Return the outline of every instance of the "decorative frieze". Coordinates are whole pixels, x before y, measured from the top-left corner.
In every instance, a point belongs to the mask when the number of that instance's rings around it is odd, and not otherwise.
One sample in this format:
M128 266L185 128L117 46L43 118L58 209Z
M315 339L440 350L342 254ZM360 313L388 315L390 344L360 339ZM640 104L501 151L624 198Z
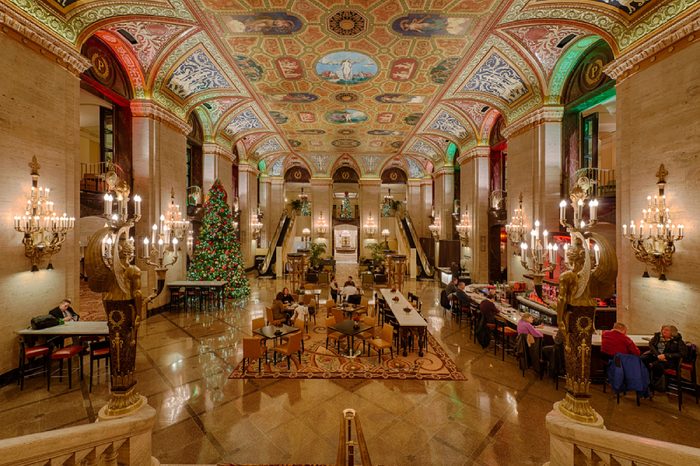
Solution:
M92 65L90 61L71 45L54 36L20 14L4 3L0 3L0 30L10 36L35 49L40 53L44 55L48 54L55 57L57 63L76 76L78 76Z
M144 117L151 118L157 121L167 124L175 129L179 132L185 135L189 134L192 129L190 125L169 111L157 104L149 100L132 100L130 106L133 117Z
M460 166L464 165L474 159L479 158L488 158L490 154L490 146L476 146L464 152L458 157L457 161Z
M506 126L503 130L503 135L507 138L513 137L531 128L545 123L554 122L561 122L564 112L563 106L543 106L520 119Z

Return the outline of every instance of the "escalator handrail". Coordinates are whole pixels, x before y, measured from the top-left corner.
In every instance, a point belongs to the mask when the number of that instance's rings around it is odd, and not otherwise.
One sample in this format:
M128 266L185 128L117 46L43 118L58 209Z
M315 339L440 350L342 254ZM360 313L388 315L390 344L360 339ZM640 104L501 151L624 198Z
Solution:
M422 247L419 240L409 214L403 207L396 210L400 222L404 219L408 228L408 232L412 237L415 247L424 272L429 277L433 277L434 272ZM403 224L400 229L403 233L405 235Z
M291 223L294 219L294 212L289 213L286 209L281 216L272 239L264 260L259 269L260 274L264 274L268 273L272 260L272 258L276 251L276 249L279 245L280 236L287 220ZM286 231L291 230L288 227Z

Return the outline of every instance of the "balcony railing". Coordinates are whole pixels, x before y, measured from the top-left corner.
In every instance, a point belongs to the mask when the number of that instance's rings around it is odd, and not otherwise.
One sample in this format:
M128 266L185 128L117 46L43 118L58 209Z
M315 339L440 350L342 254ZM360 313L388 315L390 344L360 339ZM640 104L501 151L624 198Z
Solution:
M615 197L616 187L615 173L613 169L589 168L582 168L575 172L573 180L574 182L582 177L588 178L591 182L591 190L590 195L596 198L611 197Z
M106 186L105 176L112 166L120 177L123 177L123 171L117 164L106 162L96 162L94 163L80 163L81 168L80 189L81 191L102 193L106 192L107 184Z
M145 465L158 464L151 456L152 429L154 424L156 411L147 405L132 415L111 420L0 440L0 466L45 465L51 464L72 465Z

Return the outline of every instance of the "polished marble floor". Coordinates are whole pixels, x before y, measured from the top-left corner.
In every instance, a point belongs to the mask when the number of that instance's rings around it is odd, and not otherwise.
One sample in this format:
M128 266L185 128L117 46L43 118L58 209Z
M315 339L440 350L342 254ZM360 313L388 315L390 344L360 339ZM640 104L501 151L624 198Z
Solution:
M147 319L140 328L137 365L138 389L158 412L153 437L153 455L163 463L335 463L340 412L347 407L358 411L374 464L415 464L540 465L549 459L549 446L544 420L553 403L563 397L563 387L556 391L551 380L540 381L532 372L521 375L513 358L504 361L469 341L465 324L456 325L437 304L439 289L433 282L407 282L407 290L420 294L431 331L467 377L468 381L288 380L232 380L227 377L241 356L240 338L250 335L250 319L260 316L283 280L252 280L252 297L241 307L229 302L224 310L196 313L163 313ZM68 391L67 383L53 383L49 393L40 377L29 380L23 392L13 385L0 388L0 437L4 438L90 422L109 396L103 369L92 393L88 393L87 382ZM617 405L614 396L594 385L592 404L605 420L606 428L700 447L700 408L689 396L681 414L677 409L675 398L660 396L637 407L631 394Z

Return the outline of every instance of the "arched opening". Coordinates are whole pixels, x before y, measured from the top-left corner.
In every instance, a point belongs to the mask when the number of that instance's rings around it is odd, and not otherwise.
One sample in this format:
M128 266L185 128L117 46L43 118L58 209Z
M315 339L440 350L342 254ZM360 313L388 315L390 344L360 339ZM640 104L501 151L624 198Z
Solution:
M489 155L489 211L488 220L489 224L488 237L488 276L489 282L499 282L507 280L507 256L506 252L507 242L505 227L507 216L506 206L507 202L506 182L507 166L507 141L502 132L504 121L503 117L499 116L492 128L489 139L490 150ZM511 199L517 199L518 194L511 192Z
M333 173L332 226L331 248L333 256L337 263L357 263L359 256L359 221L360 217L359 194L359 176L356 170L348 165L342 165Z

